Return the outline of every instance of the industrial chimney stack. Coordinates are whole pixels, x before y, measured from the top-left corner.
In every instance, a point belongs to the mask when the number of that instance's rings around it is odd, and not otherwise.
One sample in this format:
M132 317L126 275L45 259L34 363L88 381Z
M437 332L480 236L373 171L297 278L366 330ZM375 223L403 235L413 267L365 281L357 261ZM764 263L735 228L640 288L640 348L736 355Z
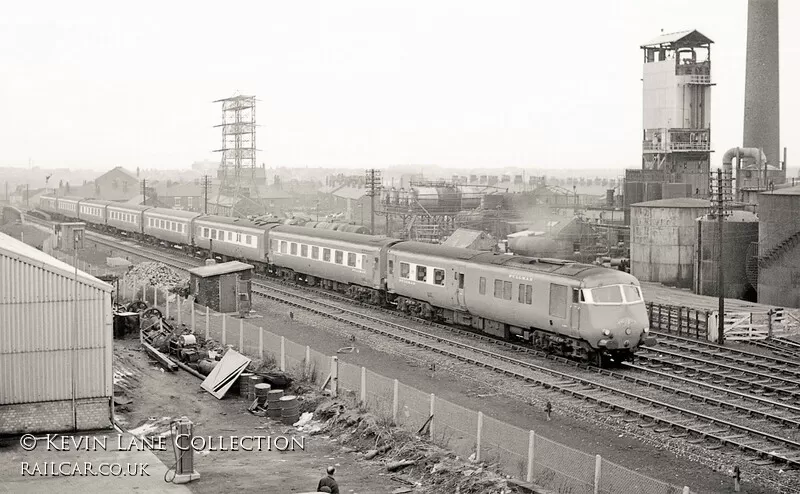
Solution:
M779 0L748 0L747 46L743 145L747 148L761 148L766 156L769 164L780 168L779 87Z

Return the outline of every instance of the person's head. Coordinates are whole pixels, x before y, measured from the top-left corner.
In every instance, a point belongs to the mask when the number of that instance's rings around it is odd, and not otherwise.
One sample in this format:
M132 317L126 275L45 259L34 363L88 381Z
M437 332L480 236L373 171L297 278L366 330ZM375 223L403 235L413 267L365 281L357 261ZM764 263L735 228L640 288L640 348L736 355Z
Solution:
M326 493L331 493L331 489L329 487L325 486L321 487L319 492Z
M333 466L329 466L328 468L327 466L327 474L330 475L334 475L335 471L335 469Z

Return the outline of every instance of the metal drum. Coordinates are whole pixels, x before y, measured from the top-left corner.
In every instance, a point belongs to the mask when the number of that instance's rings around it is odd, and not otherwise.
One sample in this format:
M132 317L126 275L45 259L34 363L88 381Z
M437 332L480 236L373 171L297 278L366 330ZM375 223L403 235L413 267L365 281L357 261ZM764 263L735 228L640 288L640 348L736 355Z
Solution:
M270 385L262 382L262 383L255 384L254 388L255 394L255 399L257 399L260 405L266 402L268 393L271 389Z
M256 398L255 389L256 385L264 382L264 377L256 375L252 375L248 380L248 400L252 402Z
M281 420L284 424L289 425L296 423L299 419L299 402L296 396L290 395L288 396L284 396L280 399L281 411Z
M248 393L249 379L255 374L248 372L243 372L238 379L239 391L240 396L244 397L248 397Z
M269 390L267 393L267 416L273 418L281 418L281 405L280 401L283 396L283 390Z

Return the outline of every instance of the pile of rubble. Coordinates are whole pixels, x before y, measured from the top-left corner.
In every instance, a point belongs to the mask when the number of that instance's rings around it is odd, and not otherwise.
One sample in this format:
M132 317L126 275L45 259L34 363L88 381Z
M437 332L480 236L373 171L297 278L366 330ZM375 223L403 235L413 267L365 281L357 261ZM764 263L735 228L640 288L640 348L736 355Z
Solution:
M517 492L506 476L499 472L499 466L474 462L474 455L469 459L465 459L430 442L417 434L392 426L389 420L381 420L360 408L349 407L344 400L327 400L318 406L314 418L324 422L323 431L339 438L346 451L362 455L363 459L382 461L388 472L392 474L390 478L402 486L392 492L414 492L418 488L424 488L425 492L458 493L464 494L471 493L505 494Z
M140 285L145 282L152 286L156 286L170 290L186 285L188 281L188 277L174 270L165 264L157 262L144 262L138 264L129 271L126 277L126 282L130 287L134 287L134 283Z

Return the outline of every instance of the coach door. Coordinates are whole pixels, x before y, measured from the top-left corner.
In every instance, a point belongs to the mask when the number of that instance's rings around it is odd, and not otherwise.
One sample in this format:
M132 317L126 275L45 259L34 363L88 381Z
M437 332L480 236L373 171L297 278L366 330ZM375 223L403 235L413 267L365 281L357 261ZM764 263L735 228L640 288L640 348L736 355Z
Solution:
M577 334L579 330L580 316L580 289L576 288L572 288L572 297L570 307L570 327L573 333Z
M465 275L462 270L456 270L455 273L457 288L457 301L459 306L462 310L466 310L465 295L464 296L465 279Z

